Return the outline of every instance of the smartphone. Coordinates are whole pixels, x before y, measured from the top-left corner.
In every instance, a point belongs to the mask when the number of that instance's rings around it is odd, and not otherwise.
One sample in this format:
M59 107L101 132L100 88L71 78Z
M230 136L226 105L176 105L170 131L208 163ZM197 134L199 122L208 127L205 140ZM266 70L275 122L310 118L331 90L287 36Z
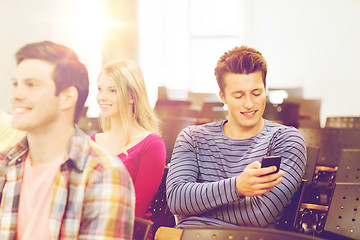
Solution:
M262 161L261 162L261 168L273 166L276 166L277 170L271 173L263 175L264 176L272 174L278 172L280 168L281 158L281 156L269 156L267 157L263 157Z

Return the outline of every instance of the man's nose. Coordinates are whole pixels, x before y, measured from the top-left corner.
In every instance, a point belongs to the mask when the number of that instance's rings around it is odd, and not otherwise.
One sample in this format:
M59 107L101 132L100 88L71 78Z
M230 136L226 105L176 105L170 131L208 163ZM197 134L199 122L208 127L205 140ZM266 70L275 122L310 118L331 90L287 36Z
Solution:
M22 87L18 85L13 87L10 93L10 99L11 101L20 100L24 98L26 93L26 90Z
M245 97L244 107L248 109L251 109L252 108L254 104L252 99L250 98L252 97Z

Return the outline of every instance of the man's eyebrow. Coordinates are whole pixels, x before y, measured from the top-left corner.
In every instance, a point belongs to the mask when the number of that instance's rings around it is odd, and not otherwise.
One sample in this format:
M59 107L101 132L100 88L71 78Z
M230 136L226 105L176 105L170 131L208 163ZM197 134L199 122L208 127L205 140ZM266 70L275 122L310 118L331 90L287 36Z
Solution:
M233 94L239 93L243 93L245 91L239 90L235 91L230 92Z
M232 91L231 94L241 93L245 92L242 90L238 90L236 91ZM252 89L251 92L258 91L262 91L262 88L254 88L256 89Z
M42 81L40 80L35 77L28 77L30 78L26 78L22 80L20 81L25 82L29 82L30 81L39 83ZM21 80L19 80L15 77L11 77L10 81L11 80L12 82L16 82L19 81Z

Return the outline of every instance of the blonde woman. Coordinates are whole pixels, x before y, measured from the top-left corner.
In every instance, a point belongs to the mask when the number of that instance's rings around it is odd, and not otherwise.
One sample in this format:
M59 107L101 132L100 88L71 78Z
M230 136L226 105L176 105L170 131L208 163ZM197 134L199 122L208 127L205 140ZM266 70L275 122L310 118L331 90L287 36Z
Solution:
M97 143L111 153L118 156L127 168L134 183L136 197L135 216L147 219L150 219L149 207L153 199L160 184L165 164L166 155L166 151L164 143L159 134L158 120L151 107L148 100L142 72L138 65L131 61L124 59L118 59L105 65L98 79L98 88L97 101L101 110L101 115L100 119L103 132L92 135L91 138Z

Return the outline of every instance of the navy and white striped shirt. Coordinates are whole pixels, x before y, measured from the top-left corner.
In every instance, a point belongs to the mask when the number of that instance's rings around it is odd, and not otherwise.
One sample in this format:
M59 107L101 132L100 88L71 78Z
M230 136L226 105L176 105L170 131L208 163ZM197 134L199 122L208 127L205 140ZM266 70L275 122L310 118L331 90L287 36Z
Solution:
M222 121L196 126L190 126L186 128L179 134L174 147L171 163L167 179L167 198L170 209L174 215L178 215L179 223L176 227L182 227L186 225L229 225L270 227L280 218L284 208L288 203L300 184L305 169L306 159L306 151L305 142L301 134L296 128L285 126L266 120L262 130L256 136L246 139L231 139L224 134L223 126L226 121ZM241 174L247 165L255 161L261 161L263 156L281 155L282 157L280 169L284 171L283 182L275 186L270 192L256 197L239 197L236 192L236 177Z

